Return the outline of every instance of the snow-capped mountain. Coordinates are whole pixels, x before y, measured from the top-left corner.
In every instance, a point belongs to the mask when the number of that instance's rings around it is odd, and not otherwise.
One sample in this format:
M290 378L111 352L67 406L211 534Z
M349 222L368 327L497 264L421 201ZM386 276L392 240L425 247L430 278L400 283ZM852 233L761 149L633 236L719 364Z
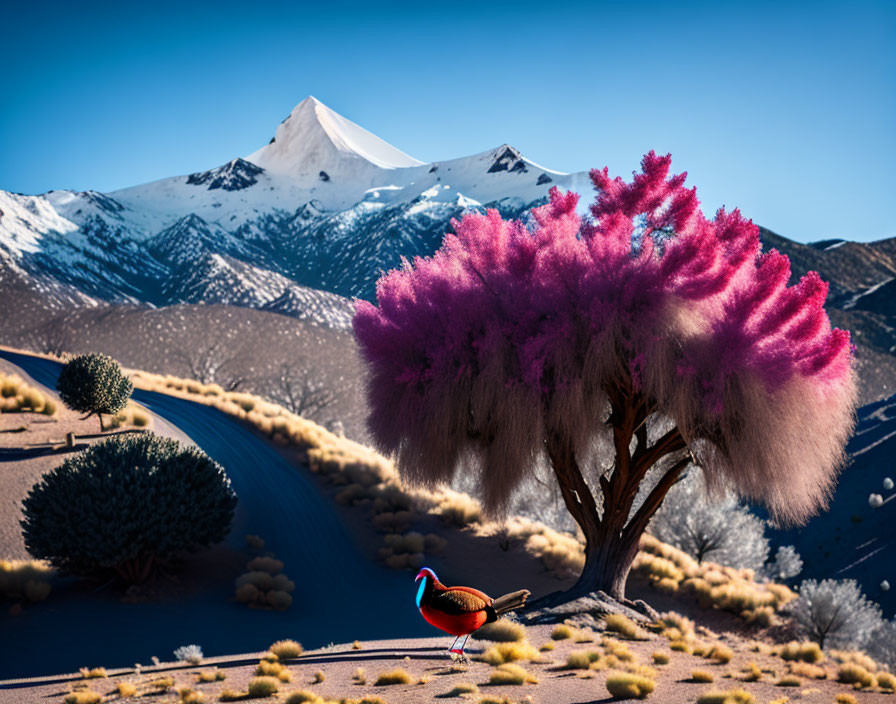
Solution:
M379 273L398 265L402 256L428 255L438 247L452 217L487 205L514 214L543 200L552 185L584 191L589 188L587 174L563 174L534 164L508 145L465 158L423 164L310 97L301 102L278 127L271 142L244 158L238 157L214 169L166 179L108 193L59 191L33 196L0 191L0 258L24 275L41 277L98 300L162 305L180 302L231 303L301 316L304 306L320 307L324 301L309 290L316 289L348 297L372 297ZM336 319L347 321L345 301Z

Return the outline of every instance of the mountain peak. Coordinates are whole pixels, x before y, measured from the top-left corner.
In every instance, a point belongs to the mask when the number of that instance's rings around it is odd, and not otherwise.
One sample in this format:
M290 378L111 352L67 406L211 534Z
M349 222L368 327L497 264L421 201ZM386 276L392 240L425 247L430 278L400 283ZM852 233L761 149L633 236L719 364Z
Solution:
M419 166L421 162L408 155L339 114L311 95L298 104L278 127L274 137L269 144L248 156L247 160L269 171L310 178L319 179L321 173L347 172L372 166L382 170Z

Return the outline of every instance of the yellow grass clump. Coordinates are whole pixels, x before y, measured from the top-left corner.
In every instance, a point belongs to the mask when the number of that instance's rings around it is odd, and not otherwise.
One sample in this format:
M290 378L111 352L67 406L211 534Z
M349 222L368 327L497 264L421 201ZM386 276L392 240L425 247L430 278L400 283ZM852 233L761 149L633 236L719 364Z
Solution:
M216 669L214 670L210 670L200 671L198 674L198 681L204 683L219 681L223 681L226 677L226 672Z
M704 670L694 670L691 674L691 681L699 683L709 683L713 682L715 678L712 673Z
M697 700L697 704L755 704L756 700L754 696L748 691L741 689L734 689L730 690L712 690L701 695Z
M660 665L665 665L670 662L671 656L667 653L660 651L654 651L652 654L652 659L655 664Z
M55 401L45 394L41 390L26 383L19 375L0 372L0 413L20 413L29 412L52 416L57 412L57 405Z
M281 660L297 658L303 653L303 647L296 641L287 639L278 641L274 643L270 646L269 651L275 655Z
M776 682L776 686L785 687L796 687L801 686L802 682L799 678L794 675L790 674L791 675L785 675Z
M846 693L839 693L835 695L835 704L858 704L856 697L854 695Z
M102 695L89 689L83 689L69 693L64 700L64 704L99 704L102 700Z
M206 700L204 694L189 687L183 687L178 690L178 695L182 704L203 704Z
M551 631L551 638L554 640L563 640L572 638L576 632L571 626L564 624L559 624Z
M791 674L812 679L827 679L827 672L823 667L800 661L796 661L788 664L788 669Z
M497 621L486 624L473 633L473 639L495 642L518 642L526 639L526 630L524 626L507 619L500 619Z
M709 649L708 658L719 663L726 664L730 662L734 655L733 650L727 646L722 644L718 644Z
M896 676L888 672L879 672L876 674L877 686L881 689L890 692L896 691Z
M442 698L452 698L470 694L478 694L479 691L478 686L472 683L462 682L457 684L450 690L439 696Z
M312 684L317 684L321 683L325 681L326 677L325 672L318 670L313 675L312 680Z
M655 683L652 679L639 675L626 672L611 672L606 679L605 685L611 696L616 699L627 699L631 698L644 699L655 690Z
M752 682L759 681L762 676L762 669L754 662L749 662L743 669L743 673L741 679L746 682Z
M838 681L847 684L852 684L861 688L867 688L874 687L876 683L876 679L874 675L861 665L853 662L843 663L838 669L837 676Z
M515 642L498 643L489 647L489 648L477 658L493 666L495 666L522 660L529 661L536 661L540 658L539 651L532 646L528 641Z
M648 640L648 634L630 619L622 614L610 614L605 617L605 621L607 630L633 640Z
M278 692L280 683L277 678L268 676L259 676L249 680L247 687L247 691L250 698L263 698L272 696Z
M801 661L814 664L820 663L825 660L825 655L817 643L810 641L799 642L793 641L784 645L779 652L779 656L786 661Z
M107 672L104 667L90 668L80 668L79 671L83 679L105 678L107 677Z
M285 698L285 704L324 704L324 699L318 694L304 690L299 690L291 693Z
M392 670L386 671L379 674L374 682L375 686L386 686L402 684L411 684L413 680L412 676L402 668L397 668Z
M492 672L489 679L489 685L522 685L527 683L538 684L538 678L519 665L512 663L497 666Z
M568 669L589 669L591 665L601 659L601 651L592 649L590 650L583 650L573 651L568 654L565 666Z
M116 689L119 697L124 698L134 697L137 693L137 686L130 682L119 682Z

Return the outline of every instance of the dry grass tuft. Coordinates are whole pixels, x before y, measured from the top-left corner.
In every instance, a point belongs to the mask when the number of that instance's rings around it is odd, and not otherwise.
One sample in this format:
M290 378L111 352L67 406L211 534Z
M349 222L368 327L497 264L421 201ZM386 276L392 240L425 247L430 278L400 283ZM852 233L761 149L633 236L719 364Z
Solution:
M568 653L565 669L589 669L593 663L598 662L601 658L601 653L597 650L579 650Z
M646 632L636 624L632 620L621 614L610 614L605 617L605 621L607 630L618 634L626 638L633 640L647 640L648 636Z
M734 689L732 690L712 690L701 695L697 700L697 704L755 704L755 697L748 691L741 689Z
M205 683L219 681L223 681L226 677L226 673L222 670L214 669L216 670L210 670L200 671L198 674L198 682Z
M86 668L80 668L79 672L84 679L106 678L107 674L105 667L92 668L94 669Z
M839 682L847 684L852 684L861 688L867 688L874 687L876 683L876 679L874 675L861 665L852 662L848 662L841 665L838 669L837 678Z
M500 643L489 647L478 659L495 666L522 660L531 661L537 661L540 657L539 653L527 640L522 642Z
M488 683L490 685L522 685L527 683L538 684L538 678L519 665L511 663L498 666L491 674Z
M797 687L802 684L802 680L794 675L785 675L776 682L776 686L785 687Z
M716 644L710 651L708 657L712 660L724 664L726 664L730 662L734 655L733 650L728 646L721 644Z
M660 651L654 651L652 655L652 659L655 664L660 665L665 665L670 662L671 656L667 653Z
M365 669L358 667L352 675L352 679L356 684L363 685L367 682Z
M827 672L823 667L799 661L789 663L788 669L791 674L812 679L827 679Z
M704 670L692 670L690 681L697 683L709 683L713 682L715 678L712 673Z
M102 700L102 695L89 689L81 689L83 690L74 691L67 695L64 700L64 704L99 704Z
M762 669L754 662L749 662L743 669L743 674L741 679L746 682L752 682L759 681L762 676Z
M203 704L206 699L203 693L193 689L190 687L183 687L178 690L179 698L182 704Z
M261 676L250 679L247 686L247 691L250 698L263 698L272 696L279 691L280 682L277 678L268 676Z
M413 680L412 676L402 668L395 669L383 672L378 675L374 683L375 686L385 686L403 684L411 684Z
M798 642L794 641L783 645L779 652L779 656L786 661L801 661L813 664L821 663L825 660L824 654L818 644L810 641Z
M524 626L506 619L500 619L497 621L486 624L472 634L473 640L481 640L495 642L520 642L526 640L526 630Z
M325 681L326 677L325 672L318 670L313 674L312 679L312 684L317 684L321 683Z
M127 682L120 682L117 686L116 690L120 698L127 698L136 696L137 692L137 687L133 683Z
M285 701L285 704L324 704L324 699L317 694L306 690L300 690L292 692L288 695Z
M457 684L450 690L438 696L440 698L452 698L470 694L478 694L479 690L476 684L466 682L462 682Z
M608 675L605 684L611 696L616 699L627 699L631 698L644 699L655 690L655 683L652 679L636 674L625 672L613 672Z
M573 638L577 631L570 626L565 624L559 624L552 630L551 637L554 640L563 640Z
M300 656L303 652L303 647L296 641L287 639L278 641L274 643L270 646L269 651L275 655L281 660L296 658Z
M835 704L858 704L856 697L854 695L846 693L839 693L835 695Z
M877 686L881 689L890 692L896 691L896 676L888 672L879 672L876 674Z

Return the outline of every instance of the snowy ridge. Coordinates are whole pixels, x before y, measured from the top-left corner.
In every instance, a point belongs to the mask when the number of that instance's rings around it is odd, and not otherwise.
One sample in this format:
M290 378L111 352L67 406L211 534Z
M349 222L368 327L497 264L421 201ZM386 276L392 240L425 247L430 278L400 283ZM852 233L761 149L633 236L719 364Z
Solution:
M270 309L343 327L351 315L346 297L372 297L380 272L399 265L402 256L429 255L439 246L452 218L485 207L495 207L510 216L544 201L551 186L589 192L588 174L565 174L538 166L508 144L468 157L423 164L310 97L298 104L278 128L270 143L247 156L207 170L161 180L108 193L56 191L33 197L0 191L0 253L26 275L70 286L90 299L160 305L182 302L228 303ZM311 296L311 289L329 291L337 297ZM329 305L335 312L331 315L320 312Z

